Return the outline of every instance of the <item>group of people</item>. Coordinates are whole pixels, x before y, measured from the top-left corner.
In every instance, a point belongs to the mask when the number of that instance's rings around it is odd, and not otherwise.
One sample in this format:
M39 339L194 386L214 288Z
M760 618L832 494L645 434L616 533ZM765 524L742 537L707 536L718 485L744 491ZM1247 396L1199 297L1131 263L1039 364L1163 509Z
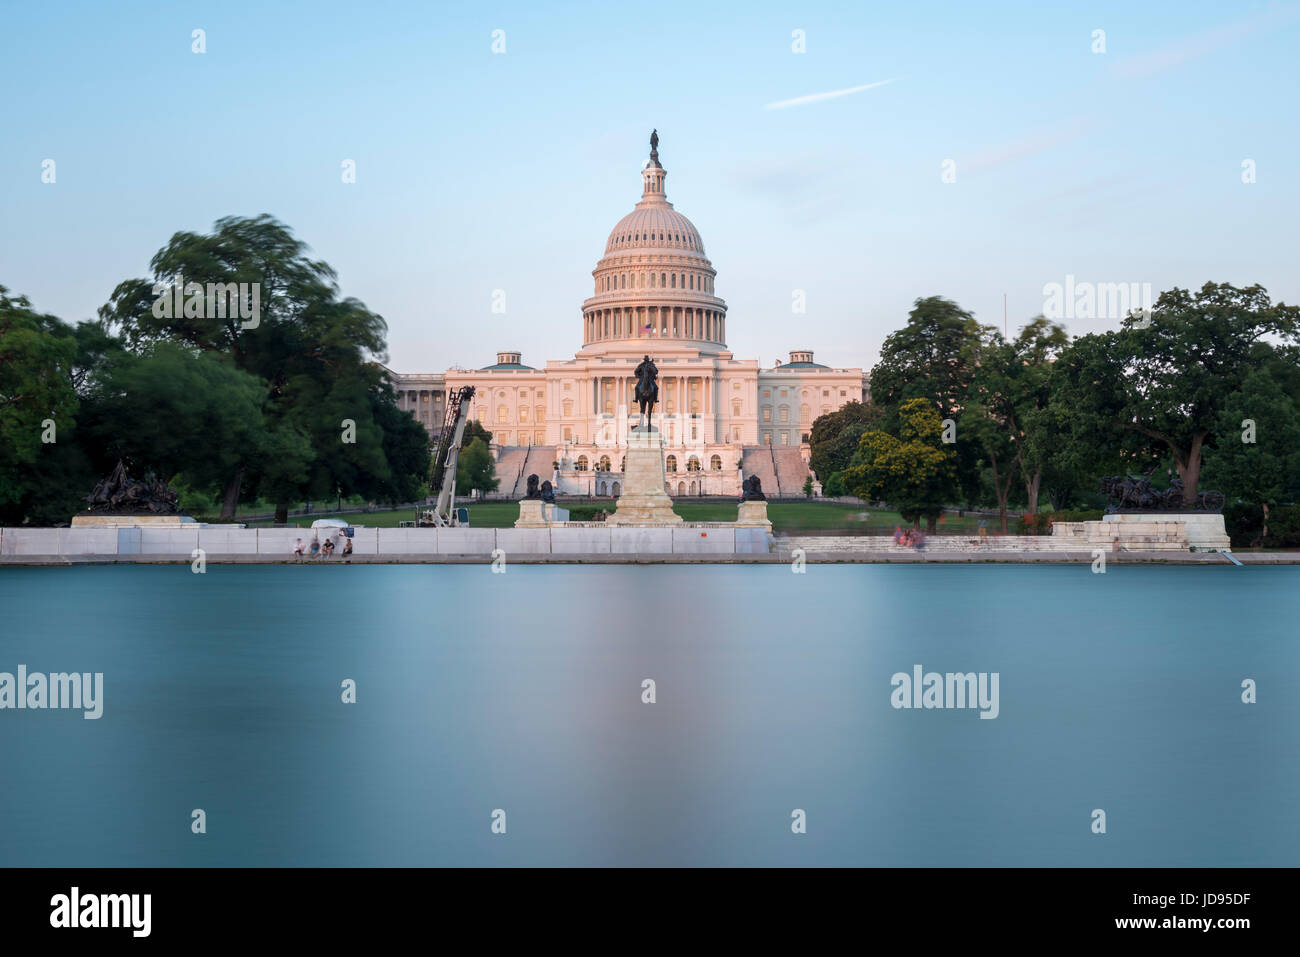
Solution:
M896 526L894 534L894 540L897 544L909 547L921 548L925 540L925 536L920 530L911 528L904 530L900 526Z
M335 553L337 546L335 539L327 536L323 543L314 535L309 547L305 546L302 538L297 538L294 549L294 555L300 559L308 552L313 559L328 558ZM341 532L337 537L343 539L342 557L350 557L353 553L353 545L352 538L344 536Z

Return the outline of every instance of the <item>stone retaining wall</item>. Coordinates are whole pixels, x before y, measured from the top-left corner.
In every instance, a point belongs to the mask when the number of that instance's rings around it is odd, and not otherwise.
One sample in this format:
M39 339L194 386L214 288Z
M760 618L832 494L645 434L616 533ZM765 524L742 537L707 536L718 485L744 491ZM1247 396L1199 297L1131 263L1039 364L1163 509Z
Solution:
M731 526L723 523L687 524L670 527L618 527L596 523L542 528L355 528L353 542L354 554L380 556L489 555L497 549L509 554L767 554L773 537L764 528ZM129 560L132 555L190 557L197 547L214 559L224 555L262 556L271 561L291 558L297 538L309 546L313 536L311 529L265 529L205 528L195 525L178 528L0 528L0 556L99 556Z

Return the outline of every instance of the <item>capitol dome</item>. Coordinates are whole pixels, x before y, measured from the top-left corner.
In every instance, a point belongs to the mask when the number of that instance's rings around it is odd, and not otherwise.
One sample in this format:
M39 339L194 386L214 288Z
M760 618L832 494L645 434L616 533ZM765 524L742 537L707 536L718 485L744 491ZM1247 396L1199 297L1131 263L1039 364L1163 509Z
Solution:
M603 254L592 274L595 280L594 295L583 303L585 349L607 341L613 350L638 345L637 340L660 338L700 344L711 352L725 348L726 303L714 294L715 271L705 253L703 241L696 227L666 199L665 184L667 172L659 163L657 133L652 135L650 157L642 168L643 193L635 208L618 222L609 235Z

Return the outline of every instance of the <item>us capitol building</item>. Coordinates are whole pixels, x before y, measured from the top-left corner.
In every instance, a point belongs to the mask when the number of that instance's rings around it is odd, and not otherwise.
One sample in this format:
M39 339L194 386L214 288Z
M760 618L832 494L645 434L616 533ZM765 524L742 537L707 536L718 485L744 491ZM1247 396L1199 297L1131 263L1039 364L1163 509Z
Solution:
M542 369L523 364L520 352L504 351L486 368L429 374L388 373L400 405L435 435L444 423L447 394L469 384L476 388L470 417L492 432L499 495L522 498L529 473L551 480L560 494L618 496L628 431L637 424L633 369L648 354L659 368L659 400L652 418L663 434L667 493L674 496L714 495L739 496L743 479L757 473L767 495L800 496L808 472L808 436L814 419L853 400L868 401L868 382L861 368L834 369L814 362L812 350L792 350L789 362L762 370L756 360L736 359L727 346L727 305L715 290L716 275L696 226L667 201L656 133L641 173L643 191L639 203L613 227L594 273L593 295L582 304L582 348L570 359L548 360Z

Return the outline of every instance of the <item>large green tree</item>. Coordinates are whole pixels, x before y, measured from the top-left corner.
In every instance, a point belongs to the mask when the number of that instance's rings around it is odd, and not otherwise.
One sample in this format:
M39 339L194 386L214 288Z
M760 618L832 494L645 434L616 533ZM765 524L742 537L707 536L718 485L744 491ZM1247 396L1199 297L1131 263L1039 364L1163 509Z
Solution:
M959 420L982 354L996 333L995 327L979 324L974 316L949 299L934 296L917 299L904 327L888 336L882 345L880 359L870 374L871 402L882 410L881 427L888 432L900 428L900 409L906 400L924 397L937 408L940 419ZM980 495L980 452L979 445L959 431L954 444L961 495L969 501Z
M921 519L925 518L932 533L945 505L952 501L957 489L956 455L952 446L942 442L943 426L935 405L927 399L910 399L900 403L897 435L881 430L873 430L863 435L853 464L841 473L848 492L866 501L883 500L896 506L904 518L918 527Z
M1217 427L1218 443L1207 456L1203 476L1206 484L1222 490L1230 501L1238 501L1261 506L1264 520L1260 535L1261 542L1268 534L1268 516L1271 507L1296 501L1300 493L1300 409L1277 375L1265 366L1247 375L1240 390L1228 397Z
M79 401L75 386L78 343L75 330L54 317L36 312L25 296L10 297L6 288L0 285L0 515L6 523L16 524L29 517L34 501L41 497L47 471L72 440Z
M1061 355L1062 372L1054 386L1056 407L1079 444L1101 445L1138 468L1171 457L1189 503L1196 498L1204 455L1222 435L1222 417L1231 396L1240 391L1252 370L1275 356L1275 340L1294 340L1300 328L1300 308L1272 303L1263 287L1208 283L1195 293L1179 288L1162 293L1150 315L1129 314L1118 331L1081 337Z
M1024 485L1028 512L1036 512L1043 473L1048 466L1046 450L1041 442L1033 441L1038 433L1051 427L1041 414L1049 402L1050 368L1069 340L1063 327L1040 316L1031 321L1009 342L994 332L981 349L980 360L972 374L966 400L961 414L959 434L977 441L981 458L987 465L999 510L1002 530L1006 532L1006 510L1013 480L1019 479Z
M385 321L357 300L339 297L333 269L307 256L306 246L284 225L265 215L253 218L228 217L217 221L212 234L178 233L151 260L153 278L121 282L100 314L138 352L161 340L228 357L236 367L263 382L262 412L276 444L238 449L221 486L222 517L232 518L240 500L263 494L275 500L278 520L285 520L289 502L297 497L381 493L386 497L421 485L428 448L422 433L402 426L395 437L384 435L382 423L396 423L394 395L372 363L384 358ZM209 284L241 284L260 289L258 316L221 315L212 305L179 310L154 307L179 288L185 303L200 303ZM422 467L394 475L393 461ZM296 454L303 441L313 452L305 463Z

